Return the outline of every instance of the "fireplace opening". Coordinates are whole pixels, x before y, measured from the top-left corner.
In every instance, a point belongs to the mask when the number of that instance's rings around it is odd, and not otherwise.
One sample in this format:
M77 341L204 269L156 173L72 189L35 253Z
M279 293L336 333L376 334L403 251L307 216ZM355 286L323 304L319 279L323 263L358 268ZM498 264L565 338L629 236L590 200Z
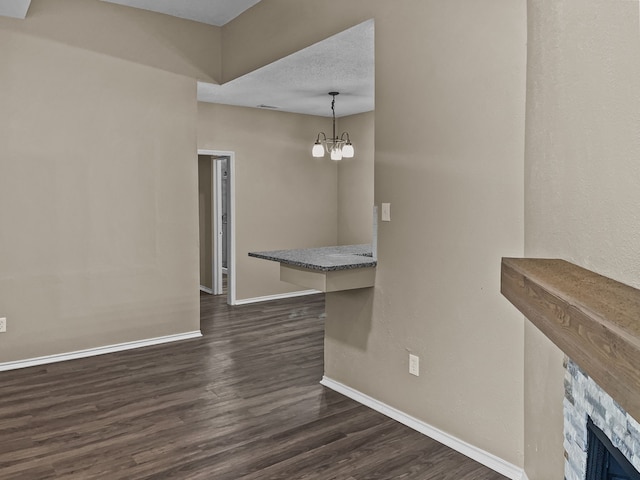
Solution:
M605 434L588 417L587 426L588 437L587 444L587 468L585 480L640 480L640 474L620 451L616 448Z

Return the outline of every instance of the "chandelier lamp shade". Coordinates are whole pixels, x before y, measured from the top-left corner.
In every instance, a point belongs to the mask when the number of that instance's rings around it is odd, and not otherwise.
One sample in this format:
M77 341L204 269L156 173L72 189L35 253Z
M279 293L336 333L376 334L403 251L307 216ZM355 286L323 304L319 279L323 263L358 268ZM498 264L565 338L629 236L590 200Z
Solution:
M336 134L335 99L339 92L328 92L332 97L331 107L333 120L333 135L329 139L324 132L320 132L312 149L312 156L318 158L324 157L325 152L329 154L331 159L337 161L342 160L342 158L353 158L355 153L354 148L347 132L343 132L339 138Z

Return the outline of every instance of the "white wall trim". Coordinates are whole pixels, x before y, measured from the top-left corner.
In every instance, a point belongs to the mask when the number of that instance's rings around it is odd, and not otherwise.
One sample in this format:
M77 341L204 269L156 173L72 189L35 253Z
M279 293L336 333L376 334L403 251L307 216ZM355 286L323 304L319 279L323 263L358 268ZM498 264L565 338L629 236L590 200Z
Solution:
M523 472L522 476L522 480L529 480L527 474L526 476L526 472Z
M237 262L236 255L236 177L235 152L227 152L227 156L229 157L228 164L229 183L228 187L229 191L228 220L227 226L229 234L227 268L227 284L228 296L227 303L230 305L236 305L236 291L237 279L236 274L237 270L236 266Z
M227 157L212 157L212 178L211 182L212 188L212 239L213 245L212 254L213 268L212 266L213 290L217 296L223 293L223 287L222 266L223 262L222 253L223 236L222 207L222 185L223 181L222 172L222 159Z
M210 288L200 285L200 291L210 294L213 294L213 290Z
M324 376L320 383L324 386L344 395L417 431L451 448L501 474L513 480L525 480L526 476L522 468L516 466L492 454L472 445L422 421L341 383Z
M0 363L0 371L6 371L59 362L101 355L155 345L201 337L202 335L201 330L194 331L135 341L116 344L77 351L8 362Z
M303 291L299 291L281 294L278 294L251 298L236 300L235 305L242 305L283 299L292 298L314 294L323 293L318 290L305 290Z

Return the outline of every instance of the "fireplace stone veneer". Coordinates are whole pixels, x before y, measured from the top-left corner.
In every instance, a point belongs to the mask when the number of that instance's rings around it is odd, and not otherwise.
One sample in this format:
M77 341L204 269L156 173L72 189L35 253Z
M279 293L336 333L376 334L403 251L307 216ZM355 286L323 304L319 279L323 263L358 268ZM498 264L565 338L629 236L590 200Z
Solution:
M565 356L564 438L565 460L565 480L582 480L586 479L587 441L587 419L591 418L594 424L603 431L612 443L635 468L640 471L640 424L632 417L616 402L577 365L569 358Z

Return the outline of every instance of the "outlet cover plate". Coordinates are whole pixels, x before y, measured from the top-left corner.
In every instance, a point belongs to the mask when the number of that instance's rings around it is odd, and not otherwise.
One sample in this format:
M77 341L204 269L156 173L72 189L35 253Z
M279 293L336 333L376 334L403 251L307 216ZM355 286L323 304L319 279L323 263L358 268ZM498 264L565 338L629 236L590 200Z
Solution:
M2 333L6 332L6 327L7 321L5 317L1 318L0 319L0 333Z

